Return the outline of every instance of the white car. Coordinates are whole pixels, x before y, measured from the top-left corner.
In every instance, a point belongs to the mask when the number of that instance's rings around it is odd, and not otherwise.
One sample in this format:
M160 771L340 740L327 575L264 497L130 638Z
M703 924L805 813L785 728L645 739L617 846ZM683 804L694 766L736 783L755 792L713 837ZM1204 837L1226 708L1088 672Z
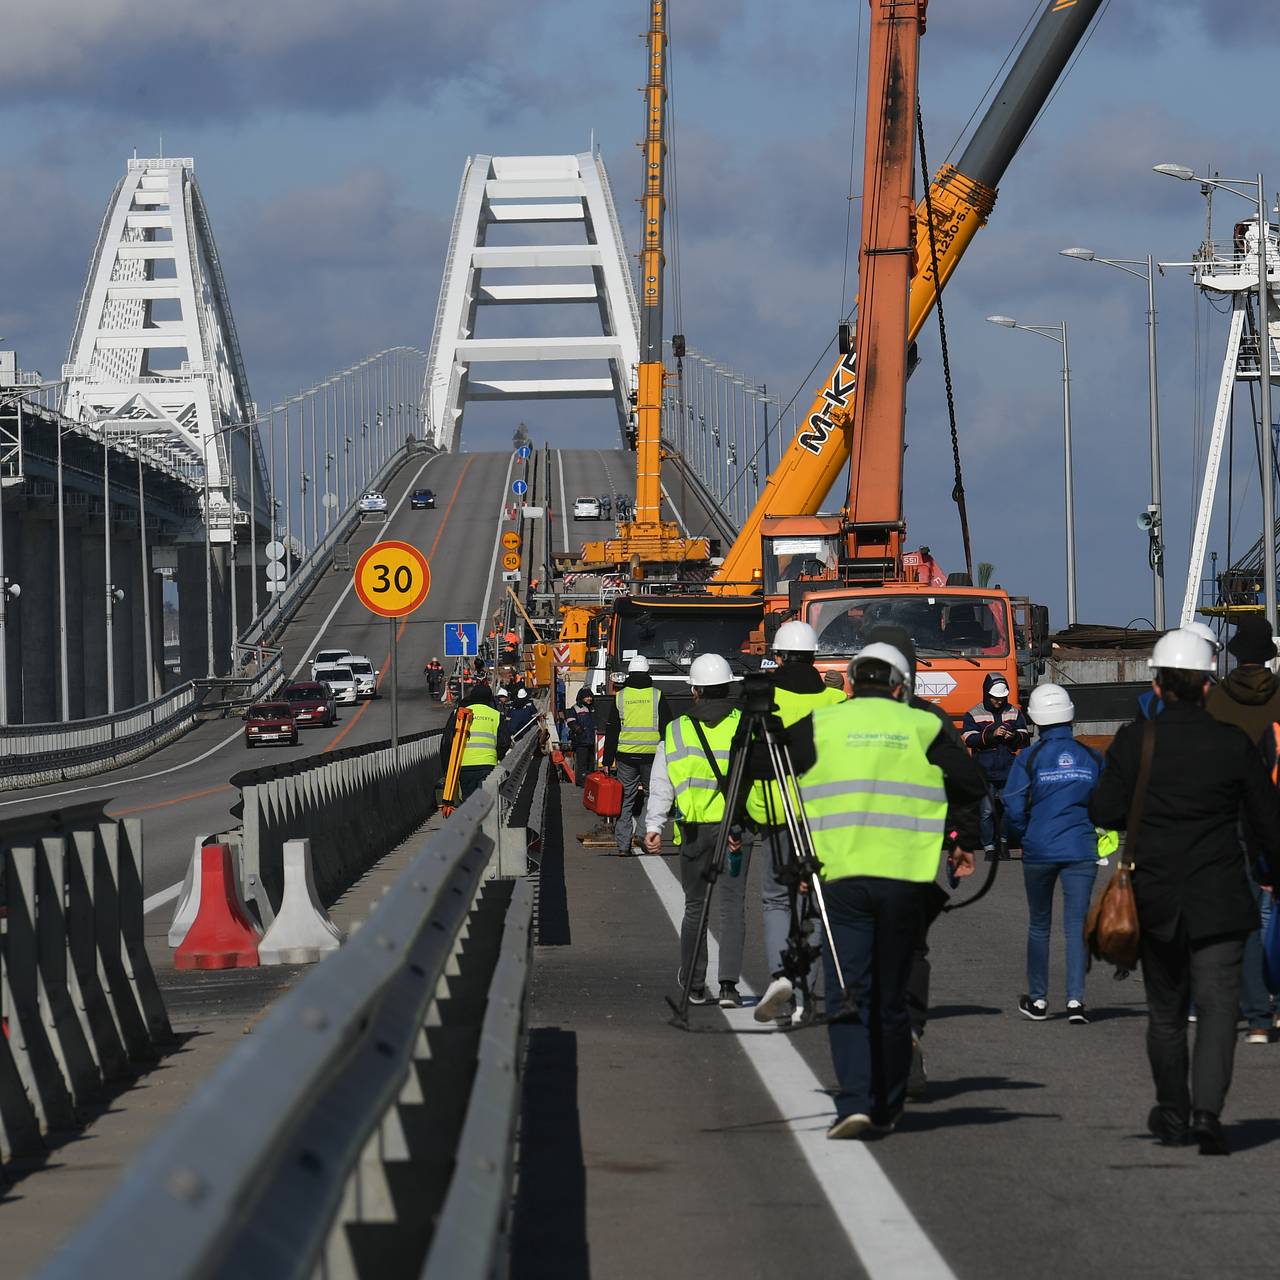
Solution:
M311 662L312 681L320 679L317 673L317 668L323 666L343 665L348 658L353 656L350 650L345 648L327 648L317 652Z
M576 521L584 519L597 520L602 518L601 504L598 497L590 496L581 496L576 499L573 508L573 519Z
M341 704L356 704L359 695L356 677L348 666L336 664L318 664L314 669L314 679L328 685L332 692L336 703Z
M388 500L381 494L374 491L368 491L358 501L359 510L363 513L386 513L388 509Z
M372 665L368 659L359 655L351 655L340 664L351 670L356 682L358 696L371 698L376 696L378 672Z

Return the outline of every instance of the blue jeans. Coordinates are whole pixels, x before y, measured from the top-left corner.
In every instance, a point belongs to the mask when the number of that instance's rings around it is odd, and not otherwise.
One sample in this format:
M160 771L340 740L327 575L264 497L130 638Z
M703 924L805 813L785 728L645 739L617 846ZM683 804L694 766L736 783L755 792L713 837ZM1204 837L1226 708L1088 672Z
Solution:
M1245 939L1240 987L1240 1012L1250 1030L1270 1029L1272 1024L1272 1000L1264 979L1262 952L1262 928L1250 933ZM1263 923L1265 927L1268 901L1271 895L1264 892L1250 873L1250 885L1260 910L1264 912Z
M827 882L823 885L833 938L844 979L857 1010L857 1018L828 1023L829 1039L837 1081L836 1108L839 1118L863 1112L879 1124L894 1120L903 1107L912 1054L912 1028L906 995L913 954L924 921L925 885L876 877L857 876ZM831 954L824 950L826 1012L832 1017L841 1011L841 994Z
M1097 860L1089 859L1067 863L1023 862L1024 880L1029 912L1027 951L1027 972L1028 994L1032 1000L1046 999L1048 988L1049 950L1055 885L1060 879L1063 893L1063 925L1066 937L1066 1000L1084 1001L1087 958L1083 932L1097 871Z

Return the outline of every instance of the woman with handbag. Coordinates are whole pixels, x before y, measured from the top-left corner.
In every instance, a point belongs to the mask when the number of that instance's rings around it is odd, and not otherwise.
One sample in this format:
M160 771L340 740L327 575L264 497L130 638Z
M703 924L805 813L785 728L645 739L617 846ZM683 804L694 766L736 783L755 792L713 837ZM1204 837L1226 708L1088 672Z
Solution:
M1180 1145L1193 1137L1202 1154L1223 1155L1230 1151L1220 1119L1232 1076L1244 943L1260 922L1236 826L1244 818L1250 851L1280 859L1280 802L1254 745L1240 729L1214 721L1203 706L1216 658L1211 645L1196 633L1178 629L1159 639L1152 655L1153 689L1165 706L1161 716L1121 727L1107 753L1106 767L1090 800L1089 813L1096 826L1127 830L1116 873L1089 918L1096 952L1114 960L1106 935L1128 909L1136 908L1137 944L1148 1005L1147 1051L1157 1093L1147 1126L1163 1145ZM1193 986L1198 1018L1193 1052L1189 1056L1187 1015Z

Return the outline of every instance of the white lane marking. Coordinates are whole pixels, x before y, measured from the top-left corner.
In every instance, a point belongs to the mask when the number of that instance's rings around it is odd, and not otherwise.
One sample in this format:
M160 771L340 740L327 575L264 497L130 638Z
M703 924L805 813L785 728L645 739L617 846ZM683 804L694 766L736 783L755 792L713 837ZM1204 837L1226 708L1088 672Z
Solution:
M568 510L567 503L563 463L563 450L556 450L561 495L560 516L562 543L562 549L565 553L569 553L569 526L570 514Z
M304 652L302 657L291 673L295 679L308 663L309 656L315 649L337 612L354 588L354 575L341 593ZM401 498L389 514L385 523L383 532L374 540L374 544L386 539L390 534L390 525L410 496L419 479L430 464L446 455L436 454L426 460L410 482Z
M183 887L183 882L178 882L144 899L143 914L147 915L177 898L181 894Z
M515 458L515 453L511 454L501 493L495 538L487 589L478 625L480 635L482 640L488 623L490 601L492 596L500 549L500 542L503 529L504 515Z
M824 1136L832 1114L815 1122L814 1109L829 1110L825 1087L784 1034L762 1034L749 1009L737 1010L718 1010L736 1031L748 1032L737 1040L782 1117L870 1280L956 1280L954 1274L914 1217L866 1145L855 1140L833 1141ZM661 857L645 856L639 860L677 934L684 914L683 895L677 878ZM718 968L718 946L714 937L708 937L709 969ZM755 995L745 982L739 988Z
M690 536L688 527L682 514L676 506L667 488L665 482L661 482L661 488L669 506L686 538Z
M53 800L69 796L77 796L89 791L126 787L179 772L206 760L232 743L243 740L243 728L238 730L190 760L148 774L105 782L80 786L70 790L36 796L27 795L0 801L0 807L46 800ZM302 668L306 659L324 633L353 584L349 584L319 628L303 659L293 671L295 677ZM429 464L444 455L437 454L426 461L416 474L413 481L389 518L388 523L400 509L411 488ZM378 540L387 537L385 531Z

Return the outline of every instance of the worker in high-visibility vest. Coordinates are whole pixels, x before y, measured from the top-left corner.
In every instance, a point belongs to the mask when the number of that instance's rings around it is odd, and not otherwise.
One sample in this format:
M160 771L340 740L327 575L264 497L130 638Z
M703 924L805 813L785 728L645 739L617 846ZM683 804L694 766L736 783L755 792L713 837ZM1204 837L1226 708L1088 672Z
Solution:
M765 779L754 781L746 799L747 828L753 838L746 840L743 847L743 877L748 871L753 847L760 848L764 863L761 880L765 958L772 979L752 1013L756 1021L790 1023L794 1007L794 986L784 972L783 955L787 948L791 924L790 891L771 855L776 847L784 865L792 856L781 791L777 782ZM845 691L827 686L815 666L817 634L810 624L794 619L779 626L772 644L775 666L772 672L774 711L785 728L822 707L845 701Z
M647 657L637 654L629 660L626 679L610 705L605 727L603 767L615 773L623 788L622 808L613 830L620 855L631 854L636 823L633 812L638 792L649 777L656 751L671 720L670 708L664 695L654 687Z
M909 662L899 650L885 643L871 643L848 664L853 698L818 710L791 727L787 734L817 857L832 937L852 1008L844 1005L833 958L824 950L825 989L831 1047L837 1081L836 1116L826 1136L837 1139L888 1135L903 1109L912 1057L912 1033L906 994L913 949L938 869L949 803L973 802L985 795L985 780L976 762L943 731L937 716L907 706ZM973 873L973 853L956 849L948 857L954 875Z
M510 734L496 705L492 691L486 681L476 684L463 703L473 713L462 756L459 777L459 799L464 800L477 789L491 770L505 755L511 744ZM448 762L453 744L456 721L451 718L446 725L441 743L441 761Z
M681 931L681 968L676 981L683 985L686 974L692 972L690 1003L705 1004L714 1002L706 988L707 950L705 936L699 936L701 912L712 883L709 879L718 828L725 814L730 757L741 716L731 697L734 675L725 657L705 653L692 661L688 676L695 702L690 712L671 721L656 751L649 781L644 848L652 854L661 850L663 828L674 806L677 812L675 833L685 905ZM731 937L736 909L737 928L741 929L741 904L722 892L719 940L722 950Z

